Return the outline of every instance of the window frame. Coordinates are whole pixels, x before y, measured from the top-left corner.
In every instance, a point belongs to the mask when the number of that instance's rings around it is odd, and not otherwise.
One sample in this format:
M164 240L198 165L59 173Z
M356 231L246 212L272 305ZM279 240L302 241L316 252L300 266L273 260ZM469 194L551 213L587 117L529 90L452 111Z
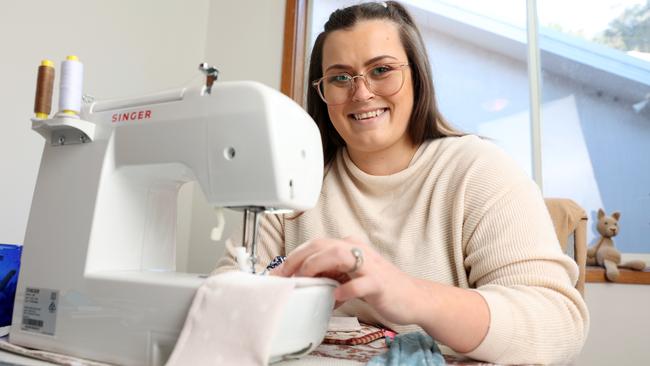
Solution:
M306 43L307 36L308 0L286 0L282 63L281 84L281 92L288 96L304 107L305 69Z

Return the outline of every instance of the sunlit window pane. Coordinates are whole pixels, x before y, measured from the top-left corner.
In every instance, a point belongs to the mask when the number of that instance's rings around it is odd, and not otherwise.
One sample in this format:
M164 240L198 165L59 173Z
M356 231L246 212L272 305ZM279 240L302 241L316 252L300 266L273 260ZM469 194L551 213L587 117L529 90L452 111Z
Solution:
M647 104L650 91L650 2L636 0L570 1L544 0L537 2L541 29L540 42L543 75L542 142L544 188L546 196L571 197L589 212L591 222L588 238L590 244L599 236L595 228L597 208L604 208L607 213L617 210L622 213L620 234L613 240L622 252L650 252L650 136L650 108ZM579 16L587 6L590 15Z

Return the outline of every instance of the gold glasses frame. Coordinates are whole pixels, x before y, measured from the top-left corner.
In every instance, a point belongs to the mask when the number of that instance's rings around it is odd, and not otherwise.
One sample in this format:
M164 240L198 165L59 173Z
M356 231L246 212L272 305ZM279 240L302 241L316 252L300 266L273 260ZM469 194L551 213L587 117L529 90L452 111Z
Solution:
M386 97L394 95L398 93L402 88L405 80L404 69L410 65L407 63L379 63L368 67L364 72L355 75L345 72L329 73L311 83L313 87L315 87L320 97L326 104L331 106L343 104L350 100L352 96L356 92L357 84L355 79L360 78L362 79L366 87L372 94ZM398 68L402 74L402 79L399 87L393 92L385 94L379 93L372 87L366 76L371 70L383 66L388 66L394 69L390 71L397 71ZM328 77L333 76L334 75L346 75L350 77L349 81L351 85L348 96L342 103L329 103L323 94L322 85L323 81Z

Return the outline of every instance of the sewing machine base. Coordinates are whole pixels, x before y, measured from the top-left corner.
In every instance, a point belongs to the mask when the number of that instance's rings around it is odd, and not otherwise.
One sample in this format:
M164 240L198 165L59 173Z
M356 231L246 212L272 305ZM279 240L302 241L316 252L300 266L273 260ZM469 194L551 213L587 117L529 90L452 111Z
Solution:
M168 273L147 273L125 272L93 276L86 281L88 289L84 292L71 290L60 295L56 312L57 323L54 334L45 334L48 324L39 329L11 331L10 342L18 345L95 360L125 365L140 365L161 366L165 364L173 349L196 291L204 279L194 274ZM337 283L327 279L296 278L296 286L283 311L280 324L271 343L270 362L300 357L310 352L322 342L334 304L333 293ZM115 288L120 288L121 296L115 296ZM158 316L161 312L168 316L163 319ZM25 297L24 293L18 295L21 302ZM100 337L88 337L88 334L103 335Z

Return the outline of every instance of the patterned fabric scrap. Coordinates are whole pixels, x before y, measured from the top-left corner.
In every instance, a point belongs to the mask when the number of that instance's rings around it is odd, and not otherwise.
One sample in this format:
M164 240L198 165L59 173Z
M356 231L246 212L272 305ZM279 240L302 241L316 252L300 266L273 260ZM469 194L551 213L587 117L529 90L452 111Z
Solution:
M392 331L366 324L360 324L361 328L360 330L350 331L327 331L323 343L328 344L351 345L358 345L367 344L375 340L394 334Z

